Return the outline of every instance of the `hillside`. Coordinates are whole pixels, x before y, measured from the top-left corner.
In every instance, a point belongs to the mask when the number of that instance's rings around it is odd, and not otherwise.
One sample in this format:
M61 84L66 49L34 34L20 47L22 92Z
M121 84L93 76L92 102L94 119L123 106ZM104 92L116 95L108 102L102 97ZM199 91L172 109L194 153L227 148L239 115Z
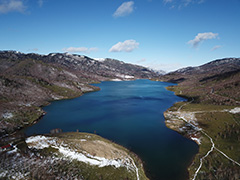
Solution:
M5 136L27 125L31 124L43 115L45 114L40 107L49 103L50 101L76 97L88 92L99 90L100 89L88 84L97 83L101 81L113 80L117 81L122 80L130 80L142 78L155 78L159 76L158 74L144 67L125 63L117 60L109 59L105 59L101 61L84 56L65 53L60 53L44 55L34 54L26 54L14 51L0 51L0 133L0 137Z
M240 58L227 58L213 61L198 67L189 67L178 70L174 72L169 73L159 78L163 81L178 83L178 87L175 91L177 95L182 95L190 97L194 97L194 101L203 103L207 104L224 105L238 105L240 100Z
M222 179L235 180L240 179L240 109L240 58L227 58L225 59L216 60L198 67L187 67L165 75L160 78L162 81L166 81L178 83L178 85L169 87L167 89L174 91L176 95L183 96L189 100L186 102L179 102L165 112L164 113L166 126L195 141L199 146L199 151L189 168L189 173L190 179L196 180L209 179Z
M93 134L71 132L73 133L65 133L46 135L41 135L28 137L25 141L18 141L11 150L2 154L0 160L1 164L0 173L0 179L23 179L27 180L34 179L87 179L91 180L100 179L118 179L145 180L149 179L145 175L141 160L133 153L123 147L98 136Z

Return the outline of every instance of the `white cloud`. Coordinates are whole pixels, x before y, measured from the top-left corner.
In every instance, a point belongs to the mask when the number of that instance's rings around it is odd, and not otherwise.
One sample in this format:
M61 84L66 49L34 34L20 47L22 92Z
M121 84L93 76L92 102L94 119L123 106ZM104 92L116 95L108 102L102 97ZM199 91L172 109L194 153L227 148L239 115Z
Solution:
M196 3L194 4L200 4L204 2L206 0L183 0L184 5L187 6L192 3L192 4Z
M206 40L212 39L216 39L218 37L218 33L207 32L205 33L198 33L198 35L192 40L188 41L188 45L189 44L193 45L191 46L195 48L199 46L198 45L202 42Z
M16 12L19 12L24 13L27 7L24 5L22 0L0 0L0 13Z
M134 4L134 2L132 1L128 1L130 2L126 2L122 3L114 13L113 16L116 17L120 17L128 15L133 12Z
M40 8L41 7L43 6L43 0L38 0L38 4Z
M172 0L163 0L164 3L167 4L165 3L170 3L174 1Z
M198 4L204 3L206 1L204 0L198 0Z
M70 47L66 48L63 48L63 51L75 53L79 52L77 53L81 52L82 54L84 52L85 53L89 53L93 52L98 51L98 48L94 47L90 48L84 47Z
M131 52L135 49L138 48L139 44L139 43L134 40L126 40L123 42L119 42L111 47L109 51L110 52L121 52L125 51L126 52Z
M193 2L193 0L184 0L183 4L184 2L184 6L188 6L189 4Z
M165 4L169 4L170 5L170 9L174 9L172 8L178 7L178 9L183 9L181 8L186 7L192 4L201 4L205 2L205 0L163 0L164 5Z
M222 47L223 46L218 45L214 46L211 50L212 51L214 51Z

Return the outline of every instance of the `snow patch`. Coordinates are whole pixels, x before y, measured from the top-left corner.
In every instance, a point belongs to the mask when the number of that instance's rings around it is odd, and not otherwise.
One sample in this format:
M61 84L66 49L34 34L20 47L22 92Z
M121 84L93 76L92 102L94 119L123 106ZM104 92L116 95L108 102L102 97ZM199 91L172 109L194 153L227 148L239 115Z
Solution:
M27 106L28 107L32 106L33 103L31 102L29 103L20 103L17 105L23 106Z
M200 138L192 137L190 138L197 143L199 146L201 143Z
M63 154L66 157L77 160L82 162L87 163L91 165L95 165L100 167L109 166L115 166L116 168L120 168L118 167L123 166L123 162L124 160L107 159L102 157L93 156L89 154L86 155L84 154L73 151L68 148L61 146L59 147L58 148L59 152Z
M236 107L236 108L230 110L229 112L233 114L240 113L240 107Z
M63 96L56 96L52 94L51 93L51 97L55 100L59 100L63 98Z
M94 60L102 62L106 60L105 58L94 58Z
M117 79L111 79L111 81L121 81L123 80L119 79L115 78Z
M121 78L128 79L134 79L136 77L133 76L121 74L116 74L116 76Z
M3 114L2 113L2 117L5 119L9 119L13 117L13 114L8 112Z
M26 143L28 144L28 147L32 148L41 149L48 148L49 146L50 139L44 136L40 135L36 136L32 136L26 139Z
M125 75L124 78L131 79L135 78L134 77L134 76Z
M7 175L8 178L18 180L25 179L25 178L28 174L29 173L22 174L21 172L17 172L13 175L9 175L9 171L5 171L7 170L4 171L0 173L0 179L2 177L6 177Z
M100 167L111 166L113 166L117 168L121 167L125 167L129 170L136 171L137 177L139 180L138 169L133 160L131 157L123 157L120 159L109 159L102 157L94 156L90 154L86 153L81 153L73 150L69 148L67 144L61 143L57 143L57 138L42 136L44 135L39 135L37 136L32 136L26 139L26 143L28 144L28 147L33 148L40 149L47 148L50 146L58 150L64 157L77 160L86 163ZM81 139L81 141L88 141L85 139ZM85 136L88 138L91 136Z
M13 150L6 152L9 154L16 153L18 148L17 148L16 144L14 147L13 145Z

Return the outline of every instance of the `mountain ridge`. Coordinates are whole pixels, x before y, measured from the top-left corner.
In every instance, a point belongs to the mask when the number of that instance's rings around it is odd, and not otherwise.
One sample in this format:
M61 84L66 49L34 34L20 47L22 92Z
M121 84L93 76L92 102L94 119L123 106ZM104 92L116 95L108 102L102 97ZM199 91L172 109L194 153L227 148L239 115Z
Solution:
M124 72L128 75L134 75L138 76L135 78L149 78L152 76L156 76L155 72L154 72L147 68L143 66L127 63L123 63L125 62L114 59L108 58L104 58L104 61L95 60L94 58L91 58L87 56L75 54L65 53L49 53L48 55L44 55L33 53L31 53L27 54L16 51L0 51L0 58L8 58L21 60L26 58L31 59L39 60L46 63L54 63L58 64L62 66L70 67L76 70L80 70L84 72L87 72L86 67L90 68L88 69L87 70L94 70L101 76L108 78L115 75L111 71L112 70L115 72L123 73L125 73L120 71L123 70L123 64L128 71L130 72L126 71ZM100 74L97 70L105 71L104 70L110 71L106 74ZM111 69L112 67L110 66L114 66L115 68ZM117 69L116 67L117 67L121 69Z
M178 83L179 92L176 92L177 94L186 96L193 97L201 102L209 104L224 105L234 105L238 104L240 94L238 90L240 87L240 58L226 58L222 59L215 60L197 67L189 67L177 70L178 71L171 72L165 75L161 76L160 80L170 82Z

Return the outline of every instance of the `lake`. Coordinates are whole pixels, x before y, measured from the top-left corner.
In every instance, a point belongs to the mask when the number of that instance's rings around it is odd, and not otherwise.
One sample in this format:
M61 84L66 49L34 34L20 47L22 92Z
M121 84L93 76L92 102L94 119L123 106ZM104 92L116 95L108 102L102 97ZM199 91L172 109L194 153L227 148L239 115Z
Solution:
M95 133L103 137L113 141L129 149L135 153L143 160L146 173L149 178L156 180L187 180L187 168L195 154L199 151L196 143L180 135L176 132L169 129L165 126L163 112L175 103L179 101L184 101L184 99L174 95L174 93L166 90L165 87L174 84L147 80L135 80L137 81L104 82L95 85L102 89L96 92L87 93L80 97L69 100L56 101L43 108L47 113L39 122L25 130L26 135L30 135L42 133L49 133L51 129L60 128L65 132L78 130L84 132Z

